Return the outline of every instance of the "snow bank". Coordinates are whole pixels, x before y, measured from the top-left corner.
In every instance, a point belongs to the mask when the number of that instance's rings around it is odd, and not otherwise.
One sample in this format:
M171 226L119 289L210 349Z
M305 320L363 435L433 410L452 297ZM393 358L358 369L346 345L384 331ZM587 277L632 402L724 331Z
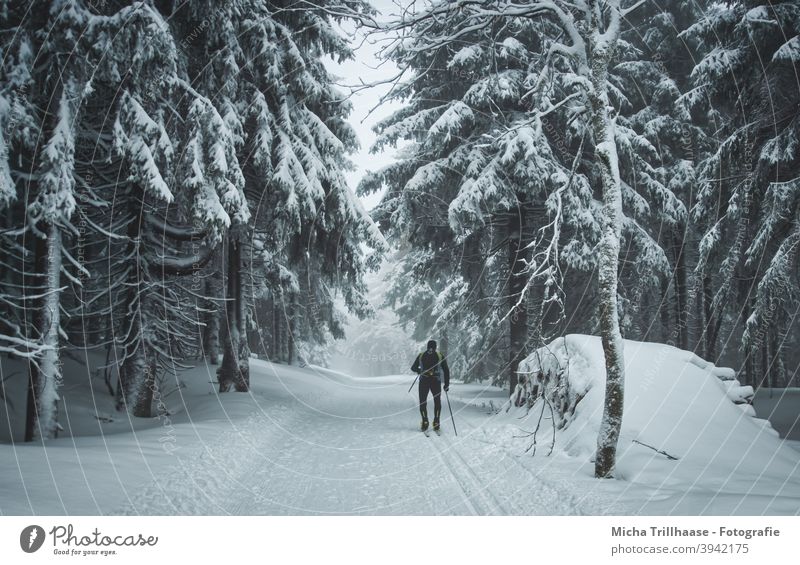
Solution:
M783 482L790 476L797 481L799 473L796 455L783 443L768 421L756 418L752 406L745 401L753 395L752 388L739 385L732 370L718 368L692 353L666 345L625 340L625 395L623 425L618 451L617 476L630 481L686 481L690 484L719 485L735 479L762 483L770 477ZM532 353L520 366L520 372L531 376L531 381L544 386L547 396L555 403L557 435L556 448L571 456L592 459L603 408L605 372L602 345L599 337L569 334ZM528 412L523 425L532 430L539 417L543 401L538 400ZM678 458L675 462L638 442L649 445ZM540 432L539 444L553 431ZM514 409L517 417L528 407Z

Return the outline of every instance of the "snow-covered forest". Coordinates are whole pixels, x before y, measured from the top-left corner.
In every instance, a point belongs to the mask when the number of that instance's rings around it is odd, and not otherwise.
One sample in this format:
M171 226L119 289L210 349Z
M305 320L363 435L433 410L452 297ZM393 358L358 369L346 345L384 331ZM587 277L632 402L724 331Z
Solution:
M595 334L601 326L603 266L617 257L601 253L609 219L616 222L619 242L617 305L620 328L625 337L671 344L741 368L741 378L750 385L793 383L798 336L791 325L798 307L796 248L798 170L798 7L792 2L634 2L627 10L614 2L440 3L398 27L408 36L387 53L411 74L391 94L409 103L380 125L379 148L404 139L412 141L396 164L368 175L359 188L363 193L390 187L374 215L386 233L403 246L402 275L394 277L390 294L398 312L424 337L434 329L456 344L449 354L468 378L513 379L516 363L530 348L566 331ZM620 12L621 21L598 24L590 9L600 14ZM606 179L601 150L608 146L611 171ZM605 191L619 191L611 203L604 201ZM597 108L593 96L604 98Z
M660 506L630 504L612 487L605 493L620 512L792 512L800 500L800 460L751 406L760 390L799 388L800 230L800 6L795 0L396 0L371 3L367 0L1 0L0 9L0 403L4 441L44 449L65 437L133 433L178 417L223 417L206 404L210 394L227 417L270 428L282 418L256 418L239 404L250 398L259 411L290 410L284 392L297 384L298 403L371 421L405 403L409 430L417 426L416 399L394 395L412 383L408 368L427 339L437 339L454 378L452 409L466 419L465 435L494 463L486 444L539 457L577 458L573 478L608 477L651 484L671 471L642 457L700 457L713 478L765 474L741 461L774 462L772 501L742 505L739 498ZM511 480L502 492L466 500L473 513L547 513L547 498L517 505ZM335 75L336 64L357 60L367 44L389 77ZM379 113L370 153L390 156L386 166L359 161L359 119ZM690 435L700 421L709 427L695 446L648 419L658 412ZM293 414L292 426L338 441L316 411L306 421ZM693 406L693 394L707 403L677 415L658 405L654 390ZM501 471L471 469L471 455L459 455L458 485ZM173 503L173 507L144 506L146 512L218 512L220 507ZM219 445L221 460L241 457L233 434ZM355 110L361 92L381 91L378 107ZM560 506L551 513L601 512L599 498L590 507ZM714 461L703 459L732 437L740 438ZM272 442L259 449L286 452L286 445ZM571 479L563 470L554 499ZM253 469L239 462L230 467L244 476ZM37 455L26 451L24 465L36 466ZM87 511L119 511L101 503Z
M359 315L366 315L364 275L386 243L341 176L356 140L345 120L350 107L321 62L324 56L347 57L351 52L325 8L299 10L263 2L107 2L100 4L60 1L3 5L3 283L2 352L30 359L32 395L27 437L54 435L62 353L77 349L106 351L118 404L138 417L150 417L154 389L162 375L201 355L218 365L219 390L247 391L250 351L287 363L296 362L306 350L343 335L335 297ZM354 12L368 7L353 1Z
M619 337L672 344L740 368L740 379L751 386L791 384L797 365L797 332L791 331L797 308L798 189L800 185L800 83L798 77L800 8L793 2L485 2L439 2L390 26L404 37L385 51L407 73L390 95L408 103L379 126L378 148L409 139L399 162L367 176L358 189L363 193L389 188L374 215L384 231L406 252L390 292L392 303L420 336L439 332L450 343L449 358L468 379L488 376L515 387L518 362L535 347L565 333L600 333L605 341L609 384L621 373Z

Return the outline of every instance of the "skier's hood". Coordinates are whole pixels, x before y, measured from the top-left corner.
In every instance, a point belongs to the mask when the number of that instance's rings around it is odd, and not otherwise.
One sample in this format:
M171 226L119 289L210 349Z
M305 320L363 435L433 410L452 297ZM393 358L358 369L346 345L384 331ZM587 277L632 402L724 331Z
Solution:
M427 350L431 352L435 352L437 348L437 342L434 340L430 340L427 344Z

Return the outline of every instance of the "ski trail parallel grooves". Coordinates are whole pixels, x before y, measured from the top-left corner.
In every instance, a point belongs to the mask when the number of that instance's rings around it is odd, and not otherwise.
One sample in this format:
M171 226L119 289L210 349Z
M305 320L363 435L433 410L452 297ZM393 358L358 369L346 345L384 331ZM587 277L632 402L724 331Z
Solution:
M460 461L462 467L471 478L472 483L477 487L480 495L488 504L493 510L493 515L507 515L508 513L503 504L497 498L494 493L490 490L488 485L484 485L484 483L477 474L467 462L451 440L448 437L445 441L450 453Z
M431 450L434 452L441 463L448 471L452 477L461 495L464 504L473 516L485 515L486 514L475 509L473 501L462 482L455 474L452 468L448 463L439 448L431 445ZM427 441L433 444L433 439L429 437Z
M536 480L539 484L554 495L552 500L564 500L568 502L567 507L573 511L572 515L587 515L583 510L581 502L585 497L580 500L569 489L562 486L550 479L543 479L540 474L522 464L518 459L519 455L514 454L504 447L499 448L505 453L508 460L513 461L516 466L521 469Z
M553 494L553 500L563 500L568 502L567 507L573 511L570 515L586 515L581 502L586 497L583 497L579 500L569 489L562 486L551 479L542 478L541 474L534 471L521 463L519 460L520 455L512 453L508 448L492 443L475 438L475 441L489 445L503 452L505 456L505 460L511 461L517 467L537 482L540 490L544 489ZM551 508L551 516L553 513Z
M504 513L498 511L498 507L485 496L484 489L474 474L462 460L457 461L438 446L432 447L436 452L460 489L469 500L472 507L478 510L480 515L499 515ZM449 443L450 450L454 450ZM435 439L432 443L436 443Z

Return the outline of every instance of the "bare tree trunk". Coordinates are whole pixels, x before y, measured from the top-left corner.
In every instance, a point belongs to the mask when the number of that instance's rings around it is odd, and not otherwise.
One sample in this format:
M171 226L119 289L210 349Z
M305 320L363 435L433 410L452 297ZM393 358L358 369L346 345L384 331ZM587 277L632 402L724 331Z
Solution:
M221 279L218 268L218 260L215 264L211 266L217 268L205 281L205 296L211 299L207 303L208 312L206 313L205 326L203 338L204 349L206 358L210 364L215 365L219 364L220 344L220 319L219 304L218 300L221 294Z
M277 295L273 294L271 303L272 313L272 349L270 353L270 361L277 362L280 360L281 340L280 342L281 322L278 307Z
M776 387L790 386L786 381L785 368L780 345L781 343L781 337L780 333L777 329L771 333L771 343L770 350L772 358L771 363L772 363L773 371L771 371L771 386Z
M38 366L32 361L28 361L28 380L26 404L26 414L24 438L25 442L33 441L34 437L34 431L37 424L36 411L36 387L39 380L38 371Z
M737 296L741 307L741 315L740 317L744 325L750 317L751 313L751 303L749 299L750 292L749 285L749 280L743 272L736 272L739 279ZM749 346L744 351L745 356L744 369L744 384L757 388L759 384L756 381L754 367L754 357L757 352L756 348Z
M528 255L527 245L523 233L526 218L524 205L520 204L517 208L509 214L508 234L509 264L509 294L511 314L509 331L510 341L508 374L509 390L509 395L513 394L518 382L518 365L525 358L528 333L528 319L525 301L520 302L521 295L527 281L525 273L527 266L526 259Z
M286 345L287 349L286 358L286 363L289 365L293 365L296 360L296 348L293 321L295 313L293 305L287 306L287 310L285 318L286 334Z
M289 315L287 301L286 297L282 297L278 313L278 326L277 328L279 344L278 355L278 361L282 363L291 364L290 355L291 348L290 343L290 333L288 317Z
M145 334L145 329L142 324L142 309L147 306L142 303L147 298L142 295L137 296L138 292L134 287L129 294L128 312L125 327L130 332L132 341L124 346L123 352L124 358L119 370L120 383L117 390L117 410L129 410L136 417L151 417L151 408L156 367L152 359L148 363L148 349Z
M678 232L674 233L675 267L674 275L676 299L675 304L676 309L677 335L677 346L682 349L687 350L689 346L688 323L687 296L687 274L685 254L685 228L679 228Z
M249 363L250 351L245 329L245 308L242 278L242 245L238 234L229 234L227 249L227 273L226 312L227 330L225 334L225 339L223 361L217 372L220 392L227 392L233 388L240 393L249 390Z
M148 289L145 268L140 258L141 234L141 220L136 219L128 225L128 256L134 258L138 267L129 271L127 284L128 288L125 304L124 324L122 329L124 340L122 344L123 360L119 368L119 379L116 408L121 411L126 410L138 417L150 417L150 407L146 403L148 381L155 376L148 374L148 351L145 322ZM132 204L133 211L142 214L136 205Z
M616 461L616 450L622 423L624 396L624 372L623 343L619 323L617 306L618 262L620 243L621 209L621 197L619 184L614 185L614 179L618 180L618 172L612 158L615 158L615 148L598 148L599 158L604 161L603 222L603 233L599 247L599 294L600 328L606 368L606 384L604 410L599 434L595 468L595 477L611 477ZM606 139L608 145L613 144L613 130L600 139ZM601 151L608 151L604 156Z
M26 416L24 441L29 442L34 440L37 423L37 388L40 378L38 373L39 369L36 359L28 359L28 380L26 404ZM34 261L33 268L28 271L23 268L23 282L27 288L36 289L42 284L37 275L45 270L44 259L46 255L46 240L34 238ZM34 313L39 311L39 305L37 300L27 298L27 295L23 295L25 307ZM38 320L35 314L31 323L35 330Z
M662 328L664 333L664 342L669 342L672 338L672 333L671 329L672 325L670 302L670 285L668 280L661 281L661 293L662 299L658 309Z
M786 377L786 365L783 361L783 353L781 345L783 341L781 337L781 333L776 330L773 336L775 340L772 345L772 354L775 359L775 366L776 373L774 382L780 387L788 387L792 386L791 379Z
M37 238L35 256L36 272L44 275L44 280L41 284L42 296L36 315L36 328L40 342L46 348L35 361L29 364L29 384L25 439L29 441L40 439L44 440L55 437L58 428L57 413L58 390L61 383L60 360L60 278L62 259L62 249L61 232L57 226L49 224L44 227L46 238Z
M702 330L702 334L704 337L704 355L707 360L714 362L716 355L715 338L712 329L712 309L713 293L711 277L708 275L704 275L702 282L703 287L702 292L703 311Z
M475 280L474 293L478 323L483 324L487 318L489 310L484 291L484 277L481 247L481 236L474 234L466 239L463 266L466 280ZM465 368L466 373L464 377L470 380L483 379L489 372L486 367L485 349L480 352L476 360L473 355L473 365ZM467 340L461 340L462 358L467 359L471 358Z
M619 13L611 13L612 22L607 32L601 35L602 22L595 20L595 31L590 38L592 55L590 75L593 88L590 97L595 147L595 153L601 171L603 205L601 221L602 232L598 248L599 307L601 336L605 359L606 379L604 410L598 436L595 464L595 476L600 478L611 477L616 463L616 451L622 423L624 395L624 369L623 344L618 315L618 271L622 216L622 200L614 121L610 114L606 83L608 67L616 41L618 30L618 18L616 22L616 30L610 29Z
M761 372L762 372L761 379L761 383L766 385L768 388L772 389L771 370L770 344L771 340L770 335L773 332L769 331L765 337L762 347L762 351Z
M152 417L152 406L156 385L157 362L153 356L148 363L144 365L141 384L135 394L134 411L134 416L139 417L148 418Z

